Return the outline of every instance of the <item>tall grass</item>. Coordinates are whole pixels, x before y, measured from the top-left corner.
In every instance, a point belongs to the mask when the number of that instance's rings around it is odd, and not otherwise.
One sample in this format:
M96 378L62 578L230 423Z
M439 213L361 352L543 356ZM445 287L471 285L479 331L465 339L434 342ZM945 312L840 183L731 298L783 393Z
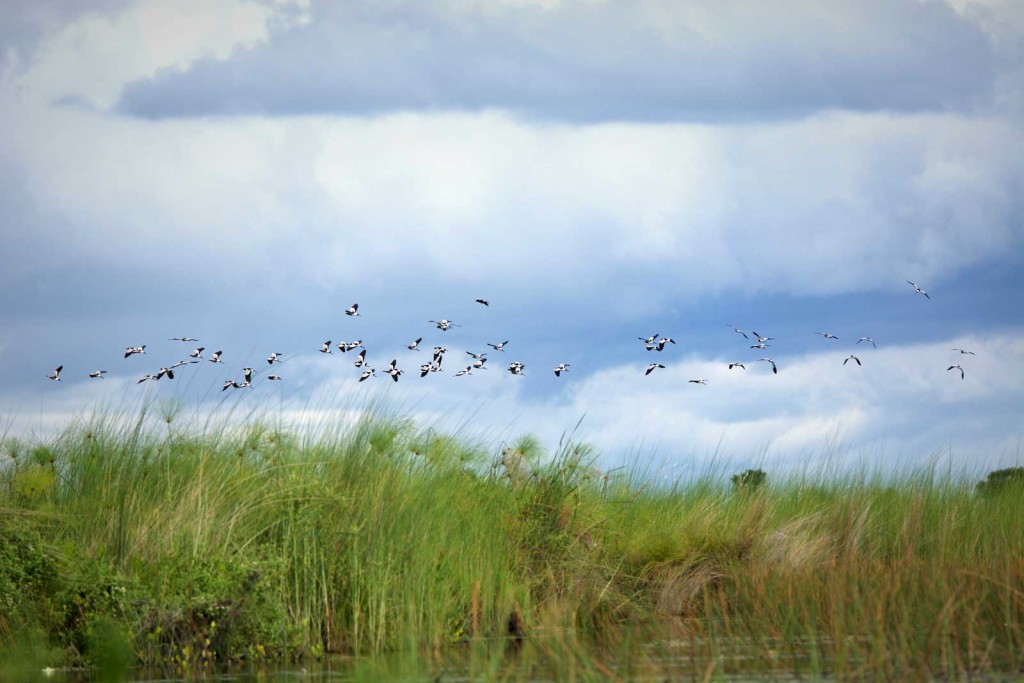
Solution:
M795 476L752 491L734 490L718 472L668 489L634 473L604 474L594 469L590 447L568 441L548 456L528 437L501 453L466 436L442 435L391 415L364 418L345 428L311 435L252 420L240 425L177 426L174 412L124 422L97 417L69 429L53 442L27 445L10 439L1 445L0 486L0 639L9 653L31 641L34 660L47 664L96 662L114 625L139 663L191 670L220 662L413 652L425 654L440 667L455 660L482 677L530 677L538 661L593 677L635 675L638 668L681 667L695 677L754 671L794 671L863 678L924 678L1021 671L1024 663L1024 501L1019 488L982 496L966 481L928 470L892 476Z

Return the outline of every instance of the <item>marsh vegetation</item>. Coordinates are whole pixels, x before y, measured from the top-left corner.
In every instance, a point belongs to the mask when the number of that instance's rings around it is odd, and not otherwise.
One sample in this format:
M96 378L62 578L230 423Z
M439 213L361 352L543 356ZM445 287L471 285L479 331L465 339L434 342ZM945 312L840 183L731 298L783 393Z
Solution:
M781 478L714 472L685 482L657 483L642 470L600 473L588 445L566 441L547 454L528 436L504 449L466 437L441 434L383 413L331 433L306 436L254 421L236 427L178 427L170 416L158 430L145 414L130 422L94 417L41 444L4 439L0 479L0 670L40 671L44 666L149 667L194 674L228 664L344 661L356 676L387 677L456 670L478 678L583 677L632 677L666 671L700 680L734 673L817 674L841 678L926 679L1021 672L1024 667L1024 502L1019 479L1001 477L999 486L975 487L975 481L925 470L895 474L804 473Z

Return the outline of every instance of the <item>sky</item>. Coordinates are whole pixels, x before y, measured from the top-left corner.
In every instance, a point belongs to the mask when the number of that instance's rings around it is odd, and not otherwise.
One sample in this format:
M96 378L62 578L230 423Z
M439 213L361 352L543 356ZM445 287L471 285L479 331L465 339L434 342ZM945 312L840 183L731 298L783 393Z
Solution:
M702 472L706 467L792 469L822 463L884 469L934 464L972 472L1024 464L1024 3L1014 0L779 0L651 0L328 1L324 0L6 0L0 33L0 435L45 439L94 411L131 413L143 405L176 406L193 417L254 415L306 429L342 426L366 409L383 410L501 447L531 433L552 453L565 435L594 444L602 467L634 466L656 473ZM137 381L198 347L223 351L223 362L180 367L174 380ZM362 341L377 376L360 383L353 353L317 351L327 341ZM442 372L418 376L434 345L448 348ZM454 377L471 359L465 352L488 352L487 369ZM246 366L256 370L251 388L221 391ZM671 337L663 351L646 351L642 337ZM762 351L732 328L773 338ZM393 358L404 372L396 383L382 372ZM428 321L445 318L459 326L443 332ZM124 358L124 348L143 344L147 354ZM512 360L526 364L521 376L505 370ZM267 366L268 353L280 352L284 363ZM62 382L46 378L60 364Z

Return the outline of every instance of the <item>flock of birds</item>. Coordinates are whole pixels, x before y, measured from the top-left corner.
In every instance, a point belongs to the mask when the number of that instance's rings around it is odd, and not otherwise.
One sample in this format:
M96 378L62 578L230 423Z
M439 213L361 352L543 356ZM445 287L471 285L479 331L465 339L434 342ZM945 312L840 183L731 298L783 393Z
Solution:
M205 347L197 346L183 359L142 376L136 383L175 379L175 369L204 362L223 364L221 349L204 357ZM318 351L323 354L332 354L335 347L344 354L360 349L352 365L360 371L359 383L377 375L377 370L369 366L366 357L367 351L361 339L333 344L331 339L324 341ZM420 364L419 371L421 377L441 372L447 348L438 345L433 347L431 361ZM646 351L661 353L671 344L677 344L673 338L656 333L645 337L638 337ZM466 350L472 361L452 374L456 377L470 375L475 370L487 369L488 352L479 353ZM750 330L753 340L747 332L731 324L725 324L748 341L754 341L749 349L766 350L775 338ZM224 381L221 390L252 388L254 369L246 366L242 371L242 379L230 378ZM381 372L397 382L404 371L398 367L397 359L393 359ZM439 320L428 320L442 333L460 325L443 318ZM512 360L506 369L511 375L522 376L526 367L523 362ZM146 345L125 347L124 358L146 354ZM266 357L267 364L272 368L281 363L284 353L276 351ZM557 378L568 372L571 366L567 363L559 363L552 369ZM62 380L63 365L58 365L47 377L56 383ZM769 363L773 374L779 374L777 362L772 357L761 357L755 361ZM504 352L509 340L486 344L496 352ZM359 317L359 303L354 303L343 312L350 317ZM408 350L419 351L423 338L419 337L405 345ZM666 366L659 362L652 362L646 367L645 376ZM200 342L196 338L183 336L172 338L168 341L187 343ZM877 350L876 341L867 335L857 339L856 344L868 343ZM102 369L87 373L89 378L102 379L109 371ZM851 361L862 367L861 358L851 353L843 361L844 366ZM820 330L817 334L830 341L839 341L839 336ZM946 371L958 370L963 380L966 372L961 364L951 364ZM907 280L915 291L930 300L929 294L915 283ZM746 364L739 362L729 362L728 369L746 370ZM710 380L696 377L687 382L706 386ZM265 377L270 381L282 381L281 376L272 372ZM489 299L477 298L474 302L489 308ZM975 354L967 349L953 348L962 356Z

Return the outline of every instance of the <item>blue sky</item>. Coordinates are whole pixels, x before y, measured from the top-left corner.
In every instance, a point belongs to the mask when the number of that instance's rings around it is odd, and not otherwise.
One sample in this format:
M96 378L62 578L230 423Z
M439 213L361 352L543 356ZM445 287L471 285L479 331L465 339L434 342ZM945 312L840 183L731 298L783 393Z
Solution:
M107 0L78 3L13 1L0 27L0 196L4 264L0 280L0 428L10 435L47 435L98 405L131 409L143 400L182 401L197 417L239 407L303 424L335 424L377 399L422 422L475 432L495 444L531 432L551 447L582 419L577 436L594 443L606 465L637 459L699 467L715 452L739 466L791 467L835 451L845 464L924 463L938 453L952 465L980 469L1020 463L1024 397L1024 6L1012 0L899 0L815 3L562 1L337 3L240 0ZM407 372L397 385L383 376L359 385L351 354L320 355L320 342L362 338L378 371L394 357ZM185 367L174 381L136 385L137 378L177 360L193 348L167 339L197 336L208 351L223 349L225 364ZM250 365L265 375L269 352L285 352L281 381L221 395L220 384ZM403 348L420 336L449 348L444 375L417 376L424 355ZM777 376L727 323L777 338L767 352L780 366ZM452 378L473 352L507 339L487 371ZM678 340L661 353L647 352L636 338L657 332ZM442 317L462 325L442 334L426 321ZM125 346L147 343L147 356L121 357ZM511 359L527 363L522 378L503 371ZM56 364L65 366L62 383L45 380ZM878 350L854 342L862 335L877 339ZM572 365L560 379L550 370L561 361ZM905 281L918 282L933 298L920 297ZM110 370L104 381L85 377L97 368ZM361 317L342 313L359 301ZM667 367L644 376L653 360ZM853 352L864 366L842 363ZM962 363L966 379L946 367Z

